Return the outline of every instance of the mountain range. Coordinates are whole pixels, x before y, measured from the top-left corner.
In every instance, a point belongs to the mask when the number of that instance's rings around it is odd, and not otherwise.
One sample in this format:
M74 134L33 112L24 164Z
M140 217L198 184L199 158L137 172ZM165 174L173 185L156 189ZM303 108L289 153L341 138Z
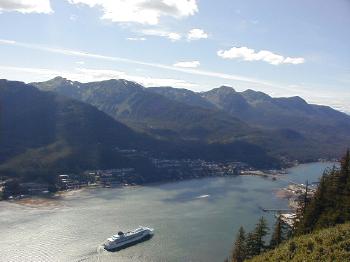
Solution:
M272 156L279 158L295 159L302 161L311 161L320 158L338 157L350 143L350 116L326 106L309 104L300 97L278 98L273 98L264 93L251 90L240 92L235 91L232 87L223 86L209 91L197 93L189 90L167 87L158 87L146 88L136 83L124 80L111 80L98 82L84 83L75 82L58 77L48 81L32 84L42 90L52 91L90 104L133 129L159 139L171 141L198 141L206 143L219 143L223 144L242 141L259 146Z
M58 173L77 173L90 169L103 169L123 167L134 167L140 176L135 178L136 182L161 180L163 175L155 172L151 163L151 158L167 158L171 159L188 158L199 158L207 160L236 160L246 162L254 166L265 166L278 165L278 160L267 154L264 149L256 145L243 141L235 141L228 143L208 143L199 140L163 139L133 129L90 104L50 91L42 91L32 85L14 81L0 80L0 176L18 176L25 180L41 179L47 181L54 178ZM124 149L140 152L135 156L129 157L119 152ZM156 98L160 95L153 94Z
M308 161L339 156L350 144L350 116L327 107L309 104L299 97L281 98L273 98L263 93L250 90L239 92L230 87L224 86L205 92L197 93L189 90L166 87L156 87L146 88L136 83L125 80L110 80L98 82L82 83L60 77L44 82L27 84L14 81L0 80L0 174L20 176L26 180L39 177L48 180L55 174L63 172L78 172L89 169L101 169L121 167L135 167L140 175L136 180L158 181L162 177L152 169L151 158L182 159L199 159L218 161L240 161L256 167L278 167L285 162L293 160ZM131 149L141 153L136 157L128 157L120 153L119 149Z

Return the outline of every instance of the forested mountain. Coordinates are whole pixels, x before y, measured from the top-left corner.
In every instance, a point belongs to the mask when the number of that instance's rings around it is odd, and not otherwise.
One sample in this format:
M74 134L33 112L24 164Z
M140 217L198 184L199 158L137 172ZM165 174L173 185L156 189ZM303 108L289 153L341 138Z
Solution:
M219 109L226 112L235 117L254 126L258 126L271 129L281 128L286 129L291 129L306 135L313 133L329 135L334 135L334 129L337 129L337 136L349 136L350 124L350 116L326 106L308 104L306 101L299 97L277 98L273 98L264 93L248 89L243 92L237 92L231 87L224 86L210 90L209 92L196 93L192 92L191 100L186 96L187 90L177 89L174 91L169 91L170 88L159 87L150 89L153 91L186 104L199 106L210 107L205 104L205 101ZM196 102L201 98L202 103ZM178 94L175 97L174 93Z
M198 93L183 89L177 89L169 87L160 87L146 88L136 83L124 80L112 80L88 83L73 82L64 78L58 77L48 81L32 84L43 90L49 90L89 103L135 130L142 131L156 138L171 141L198 141L206 143L231 143L239 141L255 145L265 150L272 156L290 160L311 161L320 158L337 157L350 143L350 116L327 107L309 104L299 97L283 98L273 98L263 93L250 90L243 92L236 92L233 88L225 86L206 92Z
M300 146L304 143L302 150L307 151L313 151L317 153L313 149L318 147L317 144L323 143L322 151L331 154L339 156L339 152L343 152L350 143L350 116L326 106L309 104L300 97L278 98L273 98L264 93L248 89L243 92L237 92L232 87L222 86L223 87L213 89L207 92L197 93L191 94L205 99L217 108L244 122L252 126L275 132L284 138L283 144L293 140L294 148L285 144L284 148L288 148L289 152L295 152L295 156L303 156ZM185 96L178 93L175 97L169 89L165 88L166 92L160 91L162 87L151 89L153 90L158 89L156 92L177 100L187 104L199 105L196 101L199 99L181 99ZM176 93L182 92L182 89L178 89ZM271 144L269 148L275 148ZM287 153L282 150L281 153Z
M119 123L104 113L89 105L72 99L49 92L40 91L34 87L20 82L12 82L0 79L1 124L0 131L0 170L2 174L9 175L15 174L28 176L26 178L41 176L52 176L53 171L72 172L92 168L108 168L126 165L130 162L122 157L115 151L115 147L126 148L145 148L149 142L148 138L136 133L123 124Z
M62 172L79 172L89 169L101 169L123 167L133 167L137 168L145 181L161 180L153 170L150 161L151 157L176 159L193 158L200 158L208 160L232 160L246 162L253 166L276 166L280 162L268 155L264 149L256 145L243 141L236 141L224 144L214 143L210 144L198 141L185 141L179 140L173 141L159 140L133 130L109 116L105 113L90 105L71 98L47 91L41 91L33 86L19 82L0 80L0 175L12 176L17 175L29 180L38 178L47 180ZM147 156L128 158L115 149L135 149L141 152L145 152Z
M149 87L148 90L153 91L151 92L157 93L170 99L175 100L182 103L190 105L195 106L211 109L215 109L216 107L215 105L208 101L197 93L186 89L175 88L171 87Z
M273 98L261 92L257 92L252 90L247 90L243 92L236 92L233 88L221 87L201 94L201 96L211 102L224 111L253 125L269 128L289 128L306 135L312 134L327 135L334 136L335 129L338 137L344 135L348 138L350 127L350 116L332 109L330 107L308 104L306 101L299 97L277 98Z
M223 142L232 140L232 138L244 137L248 136L257 131L249 126L245 123L225 113L194 106L183 104L155 93L135 83L124 80L112 80L97 82L85 83L74 82L61 78L56 78L50 81L42 83L33 84L43 90L50 90L88 103L94 106L108 114L114 118L138 130L151 134L156 137L171 139L200 140L208 142Z

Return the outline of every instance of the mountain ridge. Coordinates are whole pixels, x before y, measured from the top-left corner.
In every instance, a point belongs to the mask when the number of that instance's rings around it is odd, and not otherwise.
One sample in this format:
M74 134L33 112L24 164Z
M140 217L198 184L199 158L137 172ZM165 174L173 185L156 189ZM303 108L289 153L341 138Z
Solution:
M245 141L235 141L223 144L217 143L205 143L201 141L169 141L155 138L143 133L136 132L126 125L115 120L104 112L89 104L49 91L42 91L33 86L20 82L0 80L0 176L16 176L26 181L38 179L46 181L54 178L59 173L78 173L90 169L102 169L128 167L134 167L141 177L136 177L134 182L141 183L147 181L159 181L163 179L162 174L156 173L151 162L152 158L171 159L201 159L209 161L241 161L257 167L279 166L279 161L268 154L263 148ZM130 157L123 155L118 149L131 149L140 152L136 156Z
M309 104L301 97L273 98L262 92L249 89L243 92L238 92L231 87L224 86L205 92L195 92L185 89L180 89L169 87L156 87L146 88L136 83L125 80L109 80L100 82L82 83L76 82L65 85L58 84L51 86L46 82L32 83L40 89L53 91L79 100L90 104L105 112L117 120L122 122L135 130L143 132L159 139L168 140L201 141L208 143L230 143L236 141L244 141L255 144L266 149L271 155L293 160L308 161L312 159L337 157L345 149L345 145L350 144L350 117L329 107ZM323 151L320 150L320 144L324 144Z

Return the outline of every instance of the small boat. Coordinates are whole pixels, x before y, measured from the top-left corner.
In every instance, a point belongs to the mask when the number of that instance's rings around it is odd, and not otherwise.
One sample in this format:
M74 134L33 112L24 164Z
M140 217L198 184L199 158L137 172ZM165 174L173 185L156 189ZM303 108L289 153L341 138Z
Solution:
M133 231L129 231L125 233L121 231L107 239L105 243L103 245L106 250L110 251L119 250L121 249L135 244L151 238L153 234L154 229L147 227L141 226Z

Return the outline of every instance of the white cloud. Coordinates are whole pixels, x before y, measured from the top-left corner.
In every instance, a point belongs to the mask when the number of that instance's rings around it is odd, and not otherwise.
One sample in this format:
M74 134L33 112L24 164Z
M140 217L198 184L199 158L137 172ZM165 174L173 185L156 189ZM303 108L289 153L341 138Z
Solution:
M178 33L174 32L170 32L162 30L154 29L146 29L141 31L141 33L145 35L156 36L164 37L170 39L172 41L177 41L181 39L183 37Z
M41 13L48 14L53 12L52 8L51 10L50 0L0 0L0 13L4 11L14 11L19 12L24 14L31 13Z
M182 37L180 34L172 32L170 32L167 37L171 40L173 41L177 41L181 39Z
M242 59L246 61L263 61L273 65L288 64L301 64L305 62L305 59L300 57L297 58L285 57L281 55L276 54L270 51L264 50L257 52L253 49L251 49L247 47L232 47L231 49L227 50L218 50L217 55L225 59Z
M208 34L204 32L204 30L196 28L195 29L191 29L188 34L187 37L188 40L190 41L195 40L204 39L208 38Z
M154 25L158 24L161 17L166 16L177 18L191 16L198 12L198 6L196 0L67 0L72 4L84 4L90 7L98 7L102 9L103 13L102 18L114 22L131 22L143 24Z
M181 68L173 66L162 64L129 59L120 57L103 55L94 53L90 53L78 50L65 49L48 47L34 44L23 43L10 40L4 40L0 39L0 44L11 45L26 48L60 54L68 56L79 57L94 59L127 63L150 67L167 70L185 73L188 74L203 76L217 78L221 79L232 80L273 87L280 89L288 89L280 84L267 81L239 75L217 72L202 70L191 68Z
M74 63L81 65L84 65L86 63L83 61L78 61Z
M140 76L130 75L124 72L114 70L104 69L75 68L75 73L68 75L69 79L83 82L98 81L113 79L123 79L136 82L143 85L147 87L152 86L167 86L187 88L196 87L197 85L183 80L168 78L157 78L145 76Z
M144 37L128 37L127 40L132 41L144 41L147 39Z
M282 62L284 63L297 64L301 64L305 62L305 59L303 58L294 58L288 57Z
M140 76L130 75L124 72L114 70L104 69L75 68L75 73L68 75L69 79L83 82L98 81L113 79L123 79L136 82L143 85L147 87L154 86L167 86L187 88L196 87L197 85L183 80L168 78L157 78L145 76Z
M181 61L174 64L175 67L192 68L198 68L196 67L200 66L200 62L198 61Z

